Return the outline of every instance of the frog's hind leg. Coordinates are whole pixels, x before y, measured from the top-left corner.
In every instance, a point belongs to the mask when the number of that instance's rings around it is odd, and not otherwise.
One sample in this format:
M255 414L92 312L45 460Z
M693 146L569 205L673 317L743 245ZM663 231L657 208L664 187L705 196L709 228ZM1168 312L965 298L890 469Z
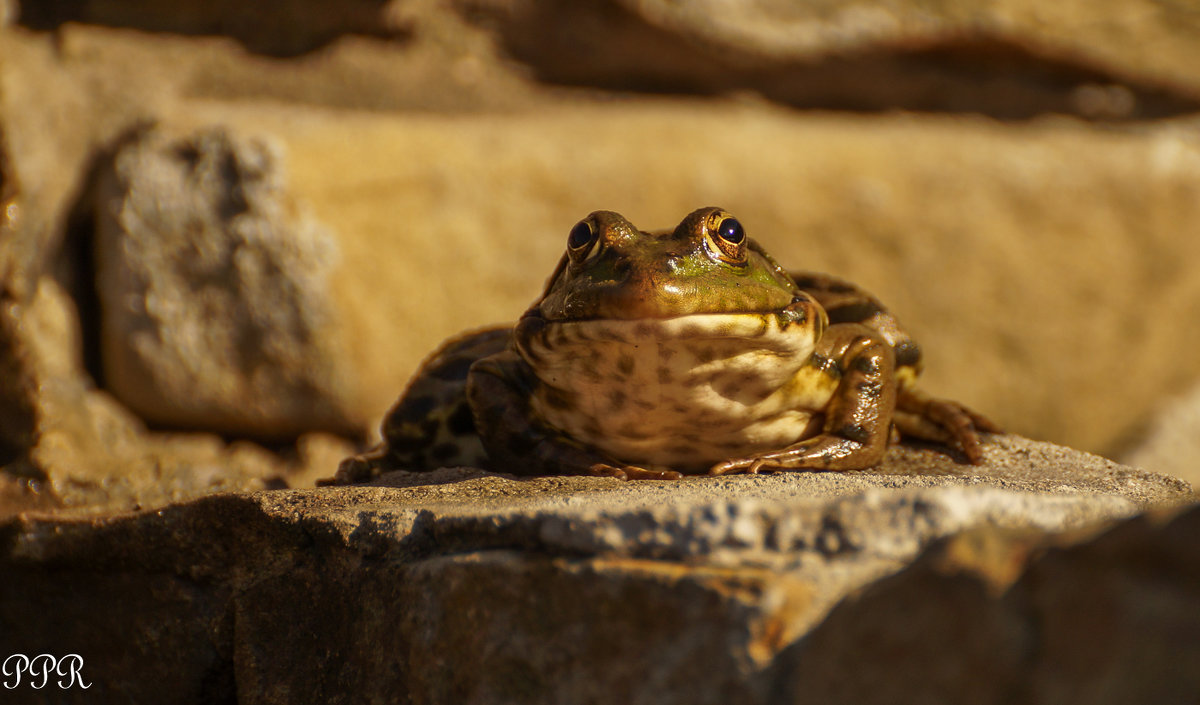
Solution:
M898 393L896 411L893 422L902 436L960 447L970 463L979 464L984 460L978 432L999 432L1000 428L985 417L956 402L932 397L910 387L902 387Z
M839 361L842 372L841 380L826 408L822 433L783 449L727 461L712 467L710 474L718 475L741 472L757 473L763 470L847 470L870 467L880 463L890 438L892 417L896 399L893 349L881 336L859 324L840 324L829 327L824 340L831 346L828 350L831 357Z

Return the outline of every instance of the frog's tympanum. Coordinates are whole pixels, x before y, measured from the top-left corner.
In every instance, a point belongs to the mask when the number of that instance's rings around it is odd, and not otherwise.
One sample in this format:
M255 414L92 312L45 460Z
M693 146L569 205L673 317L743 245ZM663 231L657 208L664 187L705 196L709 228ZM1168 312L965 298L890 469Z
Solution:
M428 360L383 422L384 444L369 453L344 461L333 483L360 482L391 469L420 470L467 464L515 474L579 474L651 479L677 479L682 473L715 475L787 470L821 471L861 469L877 465L895 435L956 445L971 463L982 459L978 431L997 430L985 419L954 402L931 398L916 389L920 349L876 299L853 285L822 274L788 273L746 233L737 219L719 208L703 208L688 215L672 232L642 232L616 212L596 211L570 229L565 250L543 293L513 327L474 332L448 342Z

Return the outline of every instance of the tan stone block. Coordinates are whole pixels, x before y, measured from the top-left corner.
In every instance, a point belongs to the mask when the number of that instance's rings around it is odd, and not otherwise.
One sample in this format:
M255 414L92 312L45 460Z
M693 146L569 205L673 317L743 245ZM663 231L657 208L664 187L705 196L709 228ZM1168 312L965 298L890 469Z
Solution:
M926 383L933 392L969 403L1014 431L1096 450L1110 448L1183 380L1200 374L1200 358L1178 353L1200 345L1200 328L1183 324L1200 305L1200 241L1191 233L1200 216L1200 152L1185 123L1117 130L1064 119L1005 125L984 119L806 116L761 107L683 103L609 105L474 116L394 116L212 105L188 113L194 123L219 121L274 135L289 147L293 191L337 235L344 260L334 288L349 336L350 365L363 380L360 407L382 415L420 359L446 337L466 328L515 319L538 294L575 222L592 209L617 209L643 228L671 227L694 207L713 204L726 206L786 267L827 271L849 278L879 295L914 333L926 352Z
M821 109L978 112L1004 118L1024 118L1047 113L1069 113L1100 120L1163 116L1196 110L1200 83L1191 67L1200 62L1200 28L1190 7L1144 0L1068 0L1049 6L1037 0L941 2L937 0L802 2L627 0L586 3L456 1L464 16L487 28L510 56L528 65L541 80L622 90L707 94L752 91L784 104Z

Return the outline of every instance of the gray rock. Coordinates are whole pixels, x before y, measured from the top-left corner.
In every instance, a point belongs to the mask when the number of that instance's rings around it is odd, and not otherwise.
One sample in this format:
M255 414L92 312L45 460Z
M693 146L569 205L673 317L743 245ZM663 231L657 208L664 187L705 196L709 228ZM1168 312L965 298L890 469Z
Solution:
M1105 589L1121 590L1107 619L1138 644L1155 644L1170 631L1185 665L1200 643L1191 597L1200 514L1194 510L1160 529L1140 519L1100 539L1033 557L1058 534L1191 499L1186 484L1066 449L1009 436L992 439L984 466L962 466L934 450L899 447L877 471L696 478L670 484L561 477L518 479L467 469L385 475L373 486L218 495L148 513L84 520L26 515L0 526L0 652L79 652L93 688L64 695L88 702L454 702L458 703L1003 702L1016 691L1032 702L1062 702L1064 683L1094 694L1104 671L1085 667L1087 653L1112 654L1124 693L1145 682L1164 698L1200 693L1183 669L1140 658L1134 649L1073 652L1062 645L1095 635L1082 616L1095 605L1070 600L1069 584L1106 565ZM910 691L912 657L887 651L893 643L911 644L929 660L918 665L931 677ZM1074 671L1052 670L1059 654L1075 658ZM991 654L995 667L968 672L982 653ZM1147 614L1138 595L1164 596ZM1133 553L1141 557L1128 581L1113 566L1133 566ZM870 634L858 647L844 634Z
M1195 387L1168 402L1156 413L1142 437L1133 447L1122 454L1121 458L1124 463L1176 476L1190 482L1195 489L1200 490L1200 387Z
M286 191L280 153L265 140L237 136L216 128L181 138L151 130L120 149L100 187L97 224L97 286L102 308L101 344L106 388L144 419L169 426L230 432L241 435L294 436L308 430L355 431L358 425L346 415L346 366L339 362L340 338L335 312L329 300L329 282L338 258L333 237L298 209Z

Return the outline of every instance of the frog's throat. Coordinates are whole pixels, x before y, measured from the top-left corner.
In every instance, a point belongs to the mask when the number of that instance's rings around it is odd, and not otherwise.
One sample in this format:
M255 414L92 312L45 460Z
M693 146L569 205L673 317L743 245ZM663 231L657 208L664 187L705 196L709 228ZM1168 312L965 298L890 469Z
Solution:
M535 370L552 359L567 355L591 358L611 354L614 362L629 363L620 359L623 354L642 358L647 351L637 353L645 346L655 346L668 355L673 351L691 351L696 353L698 361L707 356L711 359L719 352L732 353L760 351L781 356L805 359L812 353L825 328L823 316L810 316L792 309L763 313L697 314L661 319L598 319L549 322L539 317L526 317L519 322L516 331L516 345L521 355Z

